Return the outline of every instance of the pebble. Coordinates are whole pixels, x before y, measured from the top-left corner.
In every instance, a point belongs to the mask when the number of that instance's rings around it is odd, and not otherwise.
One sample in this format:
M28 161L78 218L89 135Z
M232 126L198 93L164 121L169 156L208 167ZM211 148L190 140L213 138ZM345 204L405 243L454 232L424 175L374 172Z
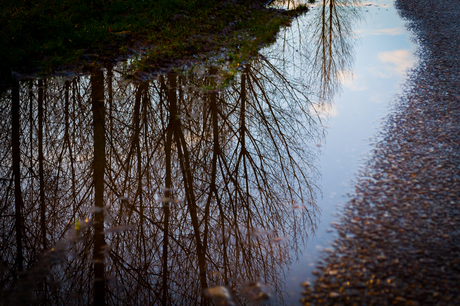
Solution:
M413 32L420 45L418 53L420 60L418 67L412 71L405 92L399 99L394 111L388 118L379 141L369 162L356 179L356 191L350 198L343 211L341 220L334 226L339 234L332 251L324 254L322 266L315 270L316 281L304 285L305 290L301 301L305 305L460 305L460 55L460 1L442 1L396 0L396 7L400 15L409 22L408 26Z

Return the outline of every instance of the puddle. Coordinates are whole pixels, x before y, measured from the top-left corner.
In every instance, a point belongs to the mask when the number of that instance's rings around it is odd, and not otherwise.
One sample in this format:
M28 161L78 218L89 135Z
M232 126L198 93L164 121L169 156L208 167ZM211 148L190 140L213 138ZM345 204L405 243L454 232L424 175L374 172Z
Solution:
M360 6L341 3L333 8L333 15L316 4L306 16L295 21L270 48L265 49L257 59L240 67L227 88L219 89L224 80L222 67L202 67L184 74L145 74L133 81L123 77L130 74L125 64L92 71L87 75L67 75L62 77L22 80L0 97L2 135L0 177L2 229L1 233L2 279L11 301L88 304L105 298L107 304L164 304L197 305L209 298L220 304L297 304L300 298L300 283L309 279L320 250L327 249L334 235L331 213L337 212L347 192L352 192L349 182L371 146L370 142L407 69L413 65L412 46L390 1L377 1ZM18 278L16 273L22 266L28 278Z

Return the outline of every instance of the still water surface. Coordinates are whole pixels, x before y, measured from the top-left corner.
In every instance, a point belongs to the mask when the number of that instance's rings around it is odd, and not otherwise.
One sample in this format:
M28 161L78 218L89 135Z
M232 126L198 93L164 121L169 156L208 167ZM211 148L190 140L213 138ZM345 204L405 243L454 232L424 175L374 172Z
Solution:
M385 116L390 110L392 104L400 93L408 70L415 65L415 45L405 27L405 23L399 16L393 5L394 1L383 0L379 1L364 1L360 3L361 8L360 19L353 25L354 33L352 76L340 79L340 87L333 97L330 107L327 112L325 143L321 143L321 153L318 164L321 176L318 182L323 196L317 198L317 204L321 209L318 225L297 263L291 265L286 280L289 290L288 305L296 305L301 295L301 282L314 280L312 273L323 251L328 248L336 237L333 224L338 218L340 210L347 199L347 195L354 192L353 179L363 166L375 143L379 138L378 130ZM322 9L318 6L315 10Z
M318 5L281 34L275 44L263 50L258 58L242 65L230 86L217 90L222 79L219 65L198 67L186 74L152 74L131 82L123 77L130 74L129 65L123 63L100 70L95 69L88 75L22 80L0 97L1 116L0 211L1 216L0 249L3 264L0 273L3 291L11 303L73 304L194 305L214 302L228 305L269 302L274 305L296 305L300 297L300 283L310 278L321 249L334 239L330 224L346 193L353 191L349 183L362 160L362 155L371 149L369 138L373 136L407 69L413 65L412 46L390 0L356 4L343 0L329 2L325 7Z

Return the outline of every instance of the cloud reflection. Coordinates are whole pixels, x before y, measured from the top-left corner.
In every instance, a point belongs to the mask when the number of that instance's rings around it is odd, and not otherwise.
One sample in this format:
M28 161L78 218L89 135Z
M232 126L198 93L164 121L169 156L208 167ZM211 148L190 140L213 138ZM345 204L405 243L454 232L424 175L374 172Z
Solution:
M386 35L393 36L400 35L404 34L403 29L399 27L395 27L397 28L379 29L369 30L365 30L363 31L359 30L356 32L362 36L371 36Z
M413 56L409 50L404 49L398 50L386 52L382 52L378 54L378 58L381 62L386 63L392 64L391 66L387 66L384 73L380 72L378 73L381 77L385 78L389 78L393 75L400 75L400 76L405 74L407 69L413 66L415 60Z
M355 75L350 72L340 71L342 72L338 73L338 78L342 86L346 87L347 88L352 91L362 91L368 89L368 87L364 84L365 82L360 75Z
M320 118L325 119L333 117L335 117L338 115L338 111L336 105L332 103L328 102L322 102L324 103L319 103L311 106L310 108L312 112L316 113Z

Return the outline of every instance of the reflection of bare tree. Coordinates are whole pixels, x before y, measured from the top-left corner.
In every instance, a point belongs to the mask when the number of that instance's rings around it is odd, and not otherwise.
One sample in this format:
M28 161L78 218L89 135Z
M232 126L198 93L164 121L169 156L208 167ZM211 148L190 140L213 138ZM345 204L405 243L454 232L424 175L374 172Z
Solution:
M297 70L304 79L304 84L308 85L309 92L321 101L329 101L340 87L340 81L347 77L352 77L351 72L353 61L353 26L356 20L360 18L359 0L321 0L316 2L315 7L307 14L296 20L292 27L285 30L282 38L275 45L277 58L282 51L283 60L286 55L290 60L288 70ZM286 7L291 1L281 1L280 5ZM306 1L292 1L293 5L297 5L301 2L305 3Z
M12 130L13 146L9 136L2 136L1 155L2 195L1 212L2 222L1 255L10 267L1 273L2 290L9 292L16 286L11 275L23 265L24 269L43 273L30 295L43 304L55 304L64 301L71 304L134 304L193 305L210 303L202 288L225 286L235 294L234 300L246 304L244 292L247 283L266 282L277 295L284 291L282 269L288 265L315 225L314 155L306 146L309 140L317 136L308 113L308 100L301 88L284 77L268 60L261 59L243 67L241 73L230 87L222 91L202 89L213 88L219 82L218 71L213 68L204 75L186 76L171 74L136 85L122 82L113 69L92 72L90 76L61 81L52 79L32 81L18 85L0 98L2 108L11 105L12 111L2 122L2 130ZM10 177L17 178L17 194L24 197L24 203L13 205ZM42 249L53 245L40 264L36 265ZM16 233L17 240L10 239L9 232ZM85 230L87 224L92 224L91 230Z
M314 57L314 65L319 72L321 80L319 83L323 85L320 97L322 98L329 97L332 93L336 91L338 85L337 78L343 73L347 74L350 68L351 60L351 42L350 37L354 20L358 15L357 5L355 0L323 0L321 8L315 18L314 24L314 39L318 41Z
M2 290L10 290L15 284L15 271L21 270L21 260L25 270L30 270L45 248L56 243L70 227L69 221L76 218L72 216L72 208L79 209L78 196L69 194L69 186L76 187L77 178L70 179L68 161L73 156L65 153L65 147L72 143L79 142L78 138L71 139L67 138L67 143L62 139L63 131L61 123L65 121L69 130L69 120L64 120L62 97L58 85L55 92L50 91L47 80L39 80L18 85L1 97L2 108L12 105L12 112L2 112L1 128L2 132L1 159L1 176L2 180L1 209L2 222L1 245L3 264L7 266L1 271ZM21 277L17 286L20 299L26 302L28 298L26 292L35 287L35 294L45 301L51 301L47 286L28 286L29 282L34 282L31 277ZM16 231L18 239L13 243L11 231ZM14 178L16 191L13 197L11 191ZM14 198L23 200L16 210L14 203L20 203ZM16 252L18 260L11 260ZM17 222L19 226L11 225L12 221ZM45 272L40 278L48 277ZM12 138L6 137L12 131ZM8 100L11 93L12 99ZM14 163L11 159L12 154Z

